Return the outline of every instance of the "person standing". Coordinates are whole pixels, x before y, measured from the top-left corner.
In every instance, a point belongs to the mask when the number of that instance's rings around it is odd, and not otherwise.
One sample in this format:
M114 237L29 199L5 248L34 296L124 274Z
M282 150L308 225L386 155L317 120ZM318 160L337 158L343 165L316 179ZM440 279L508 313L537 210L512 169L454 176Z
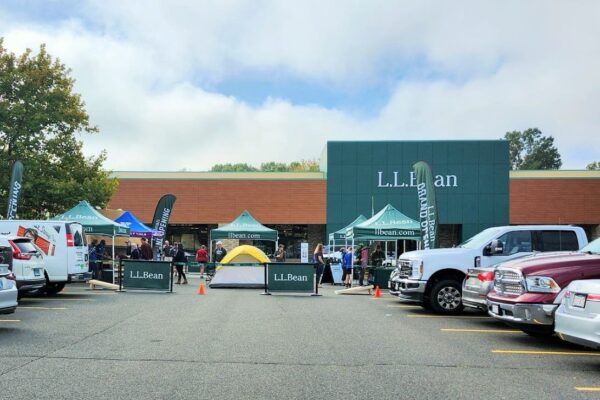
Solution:
M165 240L164 243L162 250L162 259L165 261L172 261L173 257L172 253L173 249L168 240Z
M177 280L176 284L182 284L181 279L183 276L183 284L188 284L188 282L185 274L183 268L187 260L185 254L182 243L177 243L177 250L175 255L173 259L174 264L175 264L178 276L178 280Z
M285 247L283 244L279 244L278 249L276 253L275 258L276 262L285 262L286 257L285 256Z
M353 254L353 250L350 246L343 255L343 266L345 277L344 281L345 287L350 288L352 287L353 273L353 267L352 262Z
M92 278L97 280L98 276L97 267L97 255L96 250L97 240L94 239L89 246L88 251L89 268L92 273Z
M359 280L359 284L360 286L364 286L364 278L365 274L368 264L369 255L368 248L365 244L361 249L360 256L360 261Z
M382 266L384 259L385 261L385 256L380 244L376 244L376 248L371 255L371 265L378 267Z
M323 273L325 264L323 256L323 244L319 243L316 247L313 254L313 262L316 268L316 282L318 286Z
M103 261L106 256L106 243L104 239L103 239L96 245L95 249L96 255L96 279L102 279L103 263Z
M153 258L153 253L152 248L145 237L144 236L141 240L141 246L140 251L141 255L141 259L146 260L152 260Z
M196 262L199 263L200 267L200 273L201 277L204 277L206 263L208 262L208 253L206 247L207 246L201 245L199 249L197 250L196 255Z
M135 243L134 242L131 246L132 249L131 250L130 258L133 259L137 260L140 259L141 255L140 256L140 251L137 244Z
M223 248L221 240L216 243L216 247L214 252L214 256L213 258L216 263L219 263L226 256L227 252L225 248Z

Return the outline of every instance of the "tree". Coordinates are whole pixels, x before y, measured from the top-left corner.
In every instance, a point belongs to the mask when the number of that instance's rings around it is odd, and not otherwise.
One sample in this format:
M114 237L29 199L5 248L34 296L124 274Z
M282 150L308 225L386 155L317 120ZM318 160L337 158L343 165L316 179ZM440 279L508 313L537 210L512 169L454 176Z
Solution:
M227 163L225 164L218 164L214 165L211 169L212 172L254 172L258 171L258 169L245 163L239 163L235 164Z
M586 168L588 170L600 170L600 161L595 161L597 162L593 162L587 165Z
M507 132L503 138L509 141L509 151L512 170L533 170L540 169L544 170L553 169L558 169L562 164L561 157L557 149L554 145L554 138L551 136L542 136L542 132L536 128L531 128L521 132L519 131Z
M317 172L320 170L319 163L315 160L302 160L300 161L294 161L289 164L271 161L267 162L261 164L260 169L244 163L234 164L216 164L211 168L211 172Z
M98 128L90 124L88 115L80 95L73 92L74 81L65 65L47 53L45 46L41 45L36 55L29 48L22 55L7 52L0 37L0 213L4 214L12 164L17 160L21 160L24 166L23 187L17 214L21 218L44 218L62 213L80 200L87 200L93 205L106 206L119 183L102 168L107 154L101 150L97 156L86 158L82 153L82 143L75 135L98 133Z

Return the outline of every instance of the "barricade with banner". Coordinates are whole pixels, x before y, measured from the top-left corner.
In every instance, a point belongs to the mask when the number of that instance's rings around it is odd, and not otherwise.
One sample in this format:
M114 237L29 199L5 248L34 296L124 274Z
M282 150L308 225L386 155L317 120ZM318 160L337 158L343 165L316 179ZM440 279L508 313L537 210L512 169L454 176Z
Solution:
M289 292L290 293L306 293L314 296L318 296L318 288L316 282L316 269L314 264L306 263L265 263L264 266L265 281L264 294L279 293Z
M119 265L119 274L122 278L119 284L119 290L148 290L166 292L173 292L173 266L171 262L163 261L131 260L123 260Z

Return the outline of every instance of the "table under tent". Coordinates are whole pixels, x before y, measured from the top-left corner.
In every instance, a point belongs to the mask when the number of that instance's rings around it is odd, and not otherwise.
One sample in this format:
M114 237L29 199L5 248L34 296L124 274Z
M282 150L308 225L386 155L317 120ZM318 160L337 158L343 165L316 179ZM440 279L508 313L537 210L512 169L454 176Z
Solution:
M371 241L384 241L386 246L385 253L387 258L387 242L392 241L397 244L397 240L410 240L421 241L420 223L403 214L391 205L388 204L374 216L365 221L347 229L346 234L346 239L350 241L353 249L355 249L355 242L360 240ZM395 248L396 253L394 259L398 257L398 252ZM354 254L353 256L353 264L354 262Z
M115 259L115 237L129 237L130 233L129 227L116 222L104 216L90 205L87 201L80 201L75 207L51 219L52 220L80 222L83 225L85 235L94 235L112 238L112 257L111 268L113 271L113 283L114 281Z
M329 234L329 246L330 252L336 252L336 242L344 241L344 247L347 247L347 239L346 234L347 230L367 220L365 216L361 214L353 221L349 224L343 228L339 230Z
M229 260L227 264L223 263L217 266L215 275L211 281L210 287L264 287L264 273L263 268L256 268L269 260L262 251L254 251L259 249L254 246L240 246L241 249L232 249L230 253L236 252L236 258ZM245 210L231 223L210 231L209 245L211 261L213 256L213 249L212 242L223 239L236 240L271 241L275 242L275 248L277 248L278 240L278 231L266 227L254 219L249 212Z

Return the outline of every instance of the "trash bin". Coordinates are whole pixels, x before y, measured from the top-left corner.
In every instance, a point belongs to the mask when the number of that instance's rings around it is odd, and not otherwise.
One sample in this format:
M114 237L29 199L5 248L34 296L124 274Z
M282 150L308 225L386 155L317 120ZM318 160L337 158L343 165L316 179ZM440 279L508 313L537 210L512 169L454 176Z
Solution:
M368 270L368 283L375 286L379 286L379 288L387 288L389 280L391 273L395 268L391 267L369 267Z

